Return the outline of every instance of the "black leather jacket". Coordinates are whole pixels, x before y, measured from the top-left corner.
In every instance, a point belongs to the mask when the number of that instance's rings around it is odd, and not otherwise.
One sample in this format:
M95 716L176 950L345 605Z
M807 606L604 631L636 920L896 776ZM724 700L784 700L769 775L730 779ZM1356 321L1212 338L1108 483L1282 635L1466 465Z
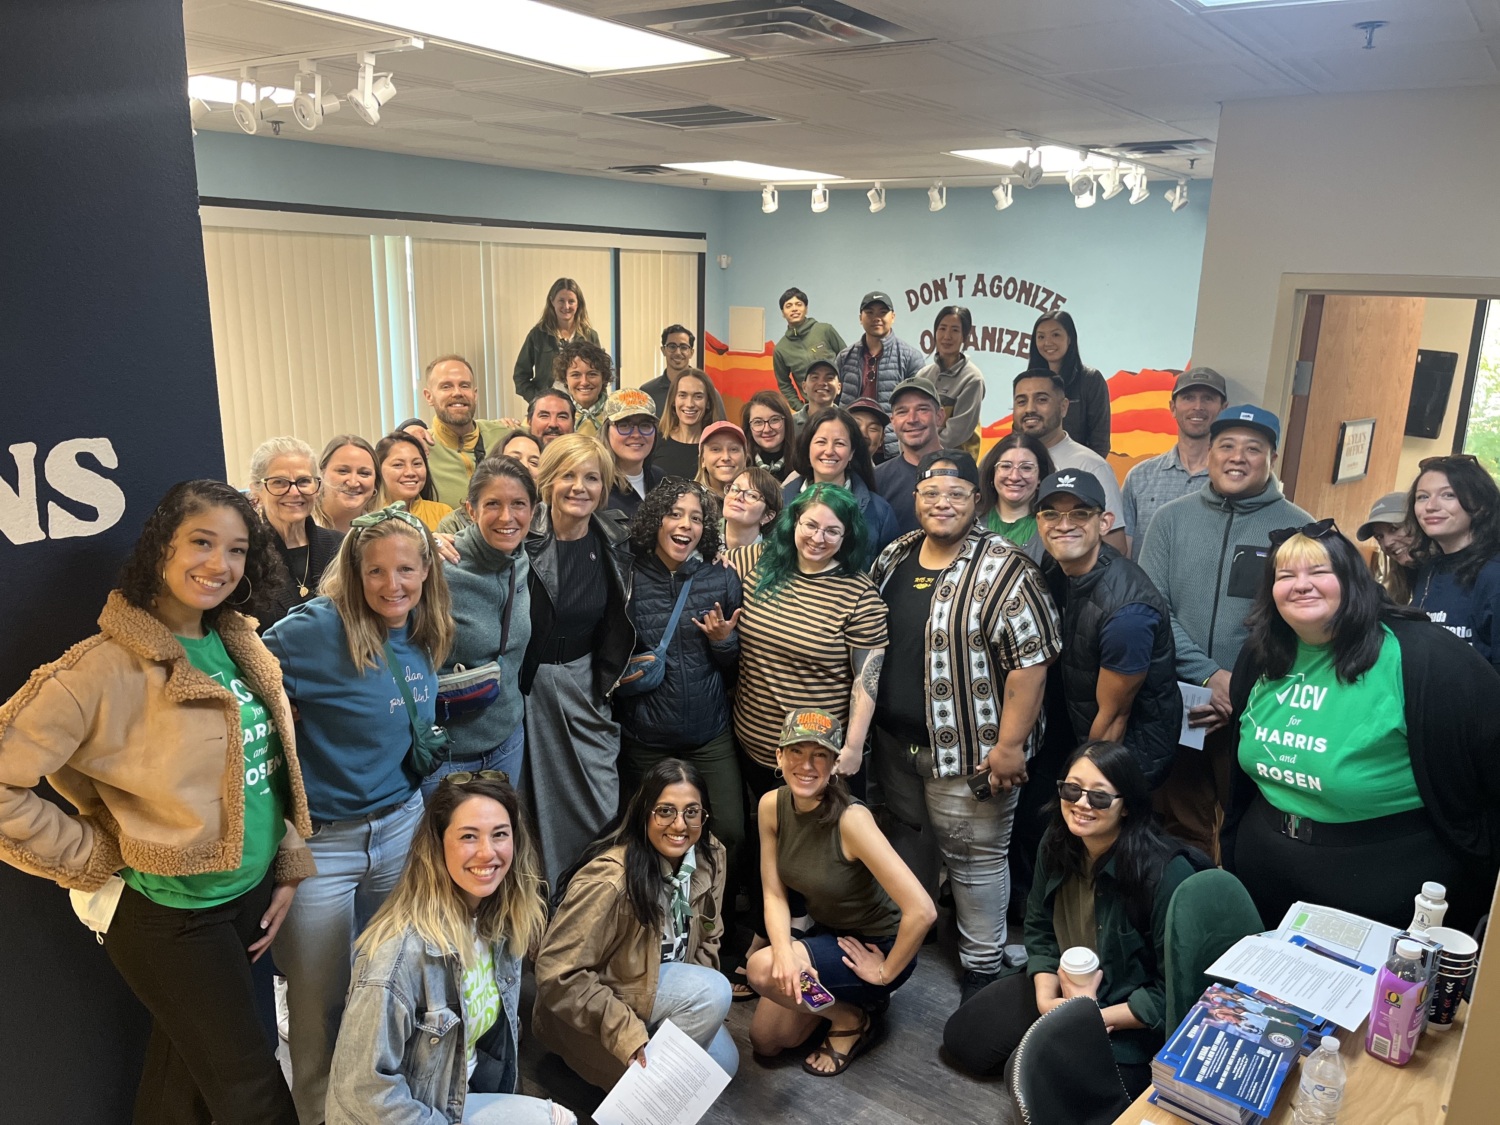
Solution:
M595 641L593 686L597 699L609 698L632 653L636 635L628 613L633 574L633 557L629 542L628 525L617 511L599 510L589 519L605 546L605 563L610 582L608 604ZM554 608L560 596L556 544L546 503L537 504L524 546L530 560L530 591L533 604L533 632L521 670L521 692L529 694L538 664L538 654L554 636Z

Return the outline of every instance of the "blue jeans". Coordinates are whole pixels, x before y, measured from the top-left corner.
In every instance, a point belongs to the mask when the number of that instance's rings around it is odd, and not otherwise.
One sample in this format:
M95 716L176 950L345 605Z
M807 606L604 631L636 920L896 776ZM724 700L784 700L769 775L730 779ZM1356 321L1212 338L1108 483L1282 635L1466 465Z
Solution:
M701 965L673 962L661 964L655 1000L647 1029L652 1034L668 1019L704 1049L731 1078L739 1066L739 1052L724 1024L733 1002L731 984L721 972Z
M477 773L484 770L497 770L505 772L514 786L520 788L525 745L525 728L521 723L505 741L479 758L460 761L447 760L442 763L422 781L420 788L424 801L429 798L443 778L450 773L466 771Z
M319 873L300 884L275 943L277 966L288 980L289 1048L293 1073L293 1094L301 1125L322 1125L331 1060L351 978L352 944L398 881L423 812L422 794L416 790L405 803L383 814L323 824L307 842Z
M471 1093L466 1096L463 1117L463 1125L551 1125L553 1105L552 1101L517 1094Z

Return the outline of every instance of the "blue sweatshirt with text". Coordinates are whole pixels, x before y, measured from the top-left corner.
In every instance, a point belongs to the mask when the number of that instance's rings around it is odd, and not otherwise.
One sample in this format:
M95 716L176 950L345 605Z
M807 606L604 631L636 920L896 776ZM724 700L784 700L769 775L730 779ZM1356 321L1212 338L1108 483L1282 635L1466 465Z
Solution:
M1413 587L1413 605L1427 613L1429 619L1471 644L1483 657L1500 670L1500 577L1500 559L1492 558L1483 564L1471 588L1464 589L1456 572L1470 559L1469 554L1473 547L1450 554L1441 555L1420 565Z

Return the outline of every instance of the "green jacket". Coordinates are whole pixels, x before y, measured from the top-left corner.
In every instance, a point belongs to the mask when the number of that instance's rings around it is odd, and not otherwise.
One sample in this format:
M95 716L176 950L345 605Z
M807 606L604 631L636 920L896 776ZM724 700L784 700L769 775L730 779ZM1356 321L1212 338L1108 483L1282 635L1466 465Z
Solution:
M513 431L498 420L476 420L482 452L461 452L445 444L434 435L434 444L427 450L429 474L436 492L436 500L460 512L468 493L469 481L476 463L485 456L498 454L505 438Z
M807 317L800 325L789 327L772 352L773 367L779 390L794 409L804 401L800 389L802 375L814 361L823 360L836 365L838 355L847 345L832 326Z
M1095 949L1104 973L1097 996L1101 1008L1124 1002L1145 1027L1119 1031L1110 1036L1116 1060L1123 1064L1147 1063L1164 1042L1166 999L1166 936L1168 905L1178 886L1195 872L1194 864L1180 851L1167 862L1158 884L1152 912L1152 932L1146 935L1133 927L1114 878L1114 857L1110 857L1094 877ZM1025 916L1026 971L1031 978L1040 973L1057 973L1062 952L1054 925L1054 900L1064 880L1063 873L1045 869L1039 848L1035 877Z
M554 364L563 344L554 333L538 324L527 335L517 358L513 373L514 384L518 393L529 403L555 384ZM590 327L582 334L592 343L599 346L600 338L596 331Z

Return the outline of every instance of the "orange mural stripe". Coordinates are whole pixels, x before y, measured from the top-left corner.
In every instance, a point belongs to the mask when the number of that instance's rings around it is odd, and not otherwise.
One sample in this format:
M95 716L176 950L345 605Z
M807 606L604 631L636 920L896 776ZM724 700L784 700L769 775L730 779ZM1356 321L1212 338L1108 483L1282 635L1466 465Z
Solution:
M1168 411L1159 410L1148 410L1116 411L1112 413L1111 426L1112 435L1119 435L1137 431L1171 435L1175 441L1177 430L1176 423Z
M1141 391L1111 398L1111 410L1113 417L1128 411L1169 411L1170 396L1163 391Z

